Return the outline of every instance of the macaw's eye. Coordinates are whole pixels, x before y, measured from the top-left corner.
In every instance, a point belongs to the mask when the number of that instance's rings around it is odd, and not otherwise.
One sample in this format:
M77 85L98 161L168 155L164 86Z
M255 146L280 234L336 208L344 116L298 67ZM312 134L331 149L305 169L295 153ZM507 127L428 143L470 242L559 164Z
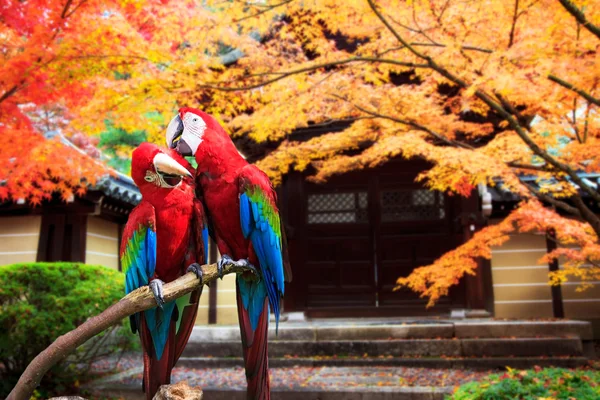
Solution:
M164 182L168 185L172 187L176 186L181 182L182 178L181 176L177 175L176 175L161 173Z
M193 121L196 122L198 121L198 118L193 118Z

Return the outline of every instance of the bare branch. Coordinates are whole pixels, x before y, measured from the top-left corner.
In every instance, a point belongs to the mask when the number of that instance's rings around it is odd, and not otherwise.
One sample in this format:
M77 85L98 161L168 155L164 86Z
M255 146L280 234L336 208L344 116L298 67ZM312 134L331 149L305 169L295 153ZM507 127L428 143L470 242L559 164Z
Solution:
M589 31L593 34L600 39L600 27L596 26L589 21L587 19L584 13L574 4L569 0L558 0L568 12L575 17L576 20Z
M260 11L256 13L239 19L234 22L239 22L256 17L273 10L279 7L290 3L295 0L287 0L280 3L272 5L267 6L263 6L264 8Z
M67 0L63 9L61 13L61 18L64 19L66 17L68 10L70 7L72 3L72 0Z
M521 181L522 184L535 196L541 200L550 204L566 212L575 216L580 217L581 215L580 211L576 208L571 206L565 202L556 199L552 197L541 192L532 185L528 184L527 182Z
M584 202L580 195L576 195L571 198L573 202L577 208L580 212L584 220L586 220L594 230L597 236L600 238L600 219Z
M86 4L86 0L83 0L75 6L66 16L66 18L68 18L76 12L79 7L81 7L85 2Z
M100 314L91 318L75 329L59 337L47 348L32 360L21 376L17 384L9 394L6 400L28 400L46 372L54 365L65 357L79 346L97 334L118 323L127 316L156 307L154 296L148 287L144 286L130 293L115 304L111 306ZM203 277L203 283L199 281L195 274L190 272L172 282L165 284L163 288L165 301L170 302L198 288L203 284L216 280L219 276L217 264L202 265ZM224 274L243 272L250 270L226 264L223 269Z
M514 37L516 25L518 18L518 16L519 0L515 0L515 4L513 16L511 29L509 37L509 42L508 46L509 48L513 45L514 41Z
M416 129L427 133L434 138L439 140L448 145L468 149L474 149L470 145L448 139L443 135L413 121L409 120L405 120L366 109L366 108L351 102L347 99L341 96L334 94L330 95L347 102L360 111L367 114L377 118L385 119L393 121L401 124L410 126Z
M548 79L578 94L589 102L598 106L600 106L600 100L592 96L588 93L583 90L578 88L571 84L554 75L548 75Z
M347 59L314 65L285 72L272 72L262 73L262 75L276 75L278 76L259 83L246 86L236 87L227 87L210 84L201 85L200 87L205 88L228 92L235 91L241 91L255 89L278 81L293 75L314 71L319 69L332 67L357 62L371 62L391 64L401 66L412 68L428 68L428 64L418 64L407 62L403 62L391 59L385 59L374 57L355 57Z
M1 97L0 95L0 103L1 103L5 100L11 96L19 89L19 85L14 85L11 89L7 90Z
M495 95L501 103L504 108L518 119L519 123L526 129L529 130L529 127L527 123L527 118L520 113L510 102L501 95L499 93L495 93Z
M494 51L490 49L478 47L474 46L464 45L459 47L462 50L471 51L484 52L482 53L492 54ZM447 46L436 42L432 43L425 43L413 42L410 44L414 46L431 47L447 47Z

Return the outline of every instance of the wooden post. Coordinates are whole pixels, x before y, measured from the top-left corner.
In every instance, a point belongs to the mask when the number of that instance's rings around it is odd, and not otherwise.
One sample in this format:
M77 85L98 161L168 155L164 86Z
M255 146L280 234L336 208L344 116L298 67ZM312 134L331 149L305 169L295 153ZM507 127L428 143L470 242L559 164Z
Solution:
M208 320L208 324L217 324L217 300L218 280L214 280L209 287L209 296L208 303L209 301ZM209 251L207 263L211 264L217 262L217 247L215 242L211 239L209 239Z
M564 308L562 294L562 289L560 285L553 285L551 287L553 314L555 318L564 318ZM551 228L546 231L546 240L547 252L549 253L557 248L556 238L556 234L555 229ZM556 259L548 263L550 273L559 270L559 263L557 259Z
M463 243L469 241L482 224L482 219L479 207L479 197L476 190L473 190L469 197L461 199L461 208L462 213L460 218L463 236ZM486 298L484 276L483 266L481 260L478 260L478 266L474 275L465 275L466 306L472 310L486 310Z

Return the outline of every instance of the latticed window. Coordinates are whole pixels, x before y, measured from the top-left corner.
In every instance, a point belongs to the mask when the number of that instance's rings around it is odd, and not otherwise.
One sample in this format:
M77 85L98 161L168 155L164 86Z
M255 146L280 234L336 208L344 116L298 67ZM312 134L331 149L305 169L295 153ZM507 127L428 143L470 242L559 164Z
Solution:
M382 215L381 217L383 222L407 221L420 220L437 220L445 218L444 200L443 193L420 189L411 191L403 190L381 191L381 209Z
M368 222L367 208L368 204L367 196L367 192L353 192L349 193L340 193L310 194L308 197L308 224L363 223Z

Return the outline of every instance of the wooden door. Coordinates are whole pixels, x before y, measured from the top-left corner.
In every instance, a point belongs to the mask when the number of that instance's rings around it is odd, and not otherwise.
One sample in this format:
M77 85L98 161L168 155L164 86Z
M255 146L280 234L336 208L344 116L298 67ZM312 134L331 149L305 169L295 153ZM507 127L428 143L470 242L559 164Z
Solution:
M293 223L295 252L291 261L294 272L293 295L294 309L307 309L316 316L356 315L368 316L381 311L387 315L417 315L426 313L426 301L410 290L393 291L399 277L408 275L417 267L429 264L447 251L459 245L462 235L456 232L456 201L441 193L430 191L413 181L423 165L412 163L401 163L402 169L395 164L374 170L351 173L332 179L322 186L305 182L295 195L304 199L303 203L287 209ZM438 307L427 312L444 313L452 306L459 306L463 301L462 288L458 288L447 298L441 300Z

